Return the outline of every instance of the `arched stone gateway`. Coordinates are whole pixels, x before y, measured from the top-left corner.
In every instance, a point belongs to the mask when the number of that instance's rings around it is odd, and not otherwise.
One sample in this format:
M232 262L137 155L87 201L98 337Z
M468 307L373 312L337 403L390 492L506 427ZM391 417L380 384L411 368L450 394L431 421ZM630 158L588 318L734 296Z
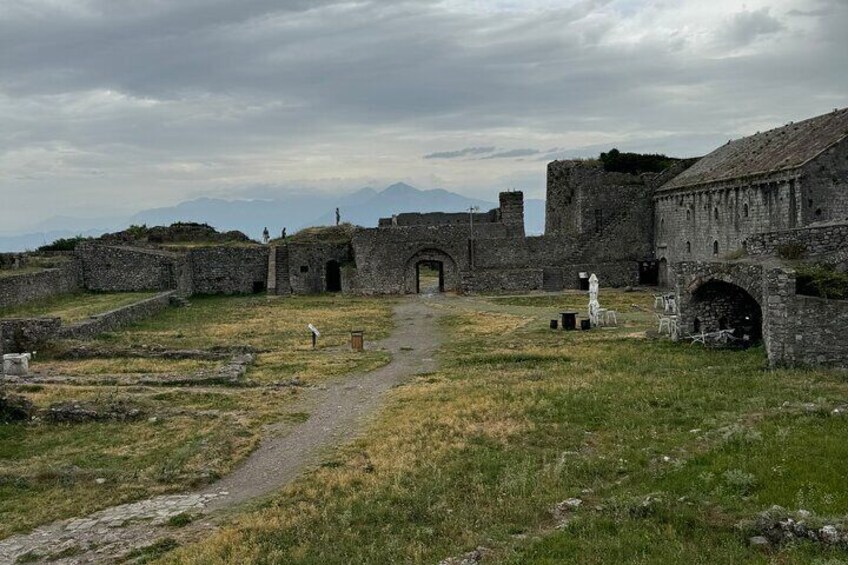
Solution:
M751 294L738 285L716 279L710 279L694 289L689 300L688 320L690 327L683 327L684 332L696 333L723 330L734 330L734 336L752 345L761 342L763 338L763 315L761 306Z
M407 260L405 270L405 293L432 292L454 292L459 290L460 283L458 269L456 263L452 257L444 251L433 248L421 249Z

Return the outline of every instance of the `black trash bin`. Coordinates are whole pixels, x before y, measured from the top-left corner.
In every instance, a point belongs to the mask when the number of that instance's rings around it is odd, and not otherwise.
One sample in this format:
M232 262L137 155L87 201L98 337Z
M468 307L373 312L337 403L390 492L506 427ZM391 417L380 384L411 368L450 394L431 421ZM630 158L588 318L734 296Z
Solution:
M571 311L560 312L562 320L562 329L568 331L575 330L576 328L577 312Z
M581 319L580 324L581 329L582 331L586 331L591 329L591 320L587 319Z
M550 321L550 329L554 330L558 329L558 320L554 319L553 319L551 320Z
M584 291L588 291L590 287L589 278L589 274L584 272L580 272L578 276L578 289Z

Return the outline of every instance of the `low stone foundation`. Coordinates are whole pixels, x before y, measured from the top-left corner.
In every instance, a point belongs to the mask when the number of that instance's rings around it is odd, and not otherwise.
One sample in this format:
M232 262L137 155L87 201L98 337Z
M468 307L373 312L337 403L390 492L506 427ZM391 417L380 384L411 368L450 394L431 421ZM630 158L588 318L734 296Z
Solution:
M54 338L61 328L61 319L56 317L49 318L15 319L0 320L0 355L8 353L20 353L36 351Z
M0 308L17 306L36 300L77 291L80 287L78 262L70 260L67 265L36 272L11 275L0 278Z
M119 329L157 314L169 307L171 297L175 295L175 291L168 291L148 299L108 312L94 316L87 320L67 326L61 327L57 332L55 337L62 339L77 339L82 340L91 339L102 333Z
M55 339L71 339L86 340L108 331L114 331L157 314L169 307L171 298L175 295L175 291L169 291L115 310L94 316L87 320L63 327L59 317L0 320L0 353L19 353L37 350Z

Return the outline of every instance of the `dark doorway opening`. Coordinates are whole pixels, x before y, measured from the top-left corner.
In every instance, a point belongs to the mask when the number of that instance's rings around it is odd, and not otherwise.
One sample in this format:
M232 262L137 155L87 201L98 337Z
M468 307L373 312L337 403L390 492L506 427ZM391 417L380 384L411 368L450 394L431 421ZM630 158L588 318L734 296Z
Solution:
M421 261L416 264L416 293L429 293L444 292L445 288L444 281L444 264L440 261Z
M257 294L267 290L266 285L268 284L264 281L254 281L252 287L252 293Z
M326 292L339 292L342 290L341 273L341 268L339 262L332 260L326 264Z
M645 286L657 286L659 282L659 263L653 259L649 261L643 261L639 263L639 284Z

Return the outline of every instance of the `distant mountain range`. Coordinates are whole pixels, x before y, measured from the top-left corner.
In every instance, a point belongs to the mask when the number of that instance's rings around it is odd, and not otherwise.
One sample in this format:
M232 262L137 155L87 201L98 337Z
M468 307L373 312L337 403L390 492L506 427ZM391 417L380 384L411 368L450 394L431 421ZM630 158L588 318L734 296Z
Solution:
M463 212L476 205L482 212L497 207L497 203L470 198L442 189L422 190L403 183L396 183L380 191L369 187L342 196L321 194L297 195L283 198L245 199L231 200L208 198L201 198L184 202L172 207L159 208L142 211L129 218L76 219L66 217L56 218L40 223L38 232L16 235L0 235L0 251L20 251L34 248L59 238L78 235L95 236L108 232L123 229L132 224L167 225L179 221L205 222L221 230L239 230L254 238L260 238L263 230L266 226L274 237L278 236L284 226L290 235L305 227L335 224L335 207L340 209L342 221L366 227L376 227L380 218L404 212ZM544 230L544 200L527 199L525 203L525 226L528 234L541 234Z

